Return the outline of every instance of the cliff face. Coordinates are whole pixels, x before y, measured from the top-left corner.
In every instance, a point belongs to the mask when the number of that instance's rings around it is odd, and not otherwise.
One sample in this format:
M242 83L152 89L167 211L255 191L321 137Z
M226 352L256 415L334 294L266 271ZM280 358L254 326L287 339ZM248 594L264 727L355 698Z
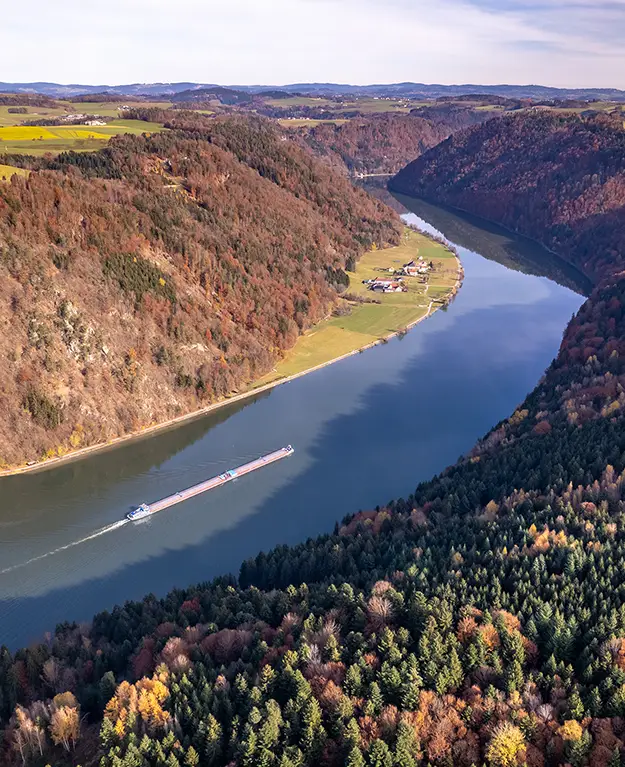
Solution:
M620 122L604 117L586 119L575 116L564 117L556 114L532 113L502 118L456 134L400 171L390 184L393 190L405 194L425 197L461 208L499 223L538 240L572 262L597 281L623 269L625 249L625 133Z
M346 278L342 268L376 242L380 246L398 241L399 222L394 213L349 184L306 151L282 140L279 132L260 122L227 119L201 131L176 130L152 137L119 137L103 153L63 155L44 169L0 185L0 387L0 463L9 465L103 441L195 409L264 373L302 330L325 315Z

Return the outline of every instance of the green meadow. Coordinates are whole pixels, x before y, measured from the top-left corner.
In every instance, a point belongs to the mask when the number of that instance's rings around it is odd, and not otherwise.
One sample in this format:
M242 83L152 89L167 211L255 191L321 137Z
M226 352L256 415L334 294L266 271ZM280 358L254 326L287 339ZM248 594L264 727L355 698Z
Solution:
M292 119L281 119L277 121L284 127L291 128L310 127L314 127L320 124L329 124L340 125L349 121L345 119L323 119L325 120L317 119L294 118Z
M149 109L153 108L158 109L167 109L172 106L172 102L166 101L142 102L125 102L121 99L117 102L67 102L69 113L93 114L111 118L123 117L123 106L127 106L131 108Z
M451 292L458 278L459 264L455 255L444 246L411 229L406 228L400 245L392 248L370 251L361 258L354 273L350 273L350 284L346 294L356 300L343 300L341 305L349 307L350 312L343 316L333 316L316 325L298 339L295 345L276 366L272 372L256 383L256 387L303 373L308 370L364 348L407 328L426 316L433 300L432 311ZM406 293L380 294L369 291L362 281L389 274L389 268L397 269L419 256L434 263L434 268L429 277L429 284L424 284L417 278L405 278L408 289ZM373 299L380 303L358 303L358 297Z

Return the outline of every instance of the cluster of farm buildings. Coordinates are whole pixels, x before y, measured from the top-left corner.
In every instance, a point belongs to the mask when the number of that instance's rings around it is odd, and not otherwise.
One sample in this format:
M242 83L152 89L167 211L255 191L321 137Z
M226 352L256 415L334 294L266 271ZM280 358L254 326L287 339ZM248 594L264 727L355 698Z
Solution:
M103 126L107 124L104 119L97 115L88 115L80 113L76 114L71 114L63 115L58 118L60 122L66 122L74 124L78 123L93 126Z
M368 289L375 292L391 293L406 292L408 289L404 282L404 277L415 277L420 276L424 277L433 267L432 262L428 263L420 257L417 261L412 261L406 264L400 269L389 268L388 272L392 273L391 277L379 278L364 280L363 284L367 285Z

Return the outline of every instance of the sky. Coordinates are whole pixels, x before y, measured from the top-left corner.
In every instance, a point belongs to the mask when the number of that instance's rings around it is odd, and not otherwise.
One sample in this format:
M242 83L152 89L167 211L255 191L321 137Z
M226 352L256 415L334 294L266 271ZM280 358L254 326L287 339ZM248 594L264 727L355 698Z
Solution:
M625 0L106 0L30 0L6 3L2 10L3 41L0 62L0 80L11 82L49 81L53 82L112 85L135 82L171 82L186 81L227 84L282 84L303 82L382 83L409 81L432 83L539 84L566 87L625 87Z

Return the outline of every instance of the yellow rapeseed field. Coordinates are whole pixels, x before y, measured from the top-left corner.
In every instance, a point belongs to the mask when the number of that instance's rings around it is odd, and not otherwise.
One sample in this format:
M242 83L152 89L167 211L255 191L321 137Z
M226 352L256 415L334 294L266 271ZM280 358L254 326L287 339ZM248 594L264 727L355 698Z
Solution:
M0 127L0 141L31 141L35 140L44 141L55 141L59 139L100 139L107 140L111 137L85 127L63 126L50 128L46 127L26 126L10 126L8 127Z

